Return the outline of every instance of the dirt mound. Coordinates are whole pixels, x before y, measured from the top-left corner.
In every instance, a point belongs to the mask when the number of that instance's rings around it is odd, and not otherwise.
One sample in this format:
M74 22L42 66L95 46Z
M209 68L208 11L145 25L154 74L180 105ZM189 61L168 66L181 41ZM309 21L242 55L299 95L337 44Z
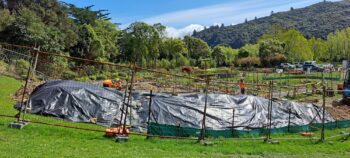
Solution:
M344 105L340 105L342 106L328 107L327 106L327 111L330 112L330 113L335 119L340 120L350 120L350 106Z

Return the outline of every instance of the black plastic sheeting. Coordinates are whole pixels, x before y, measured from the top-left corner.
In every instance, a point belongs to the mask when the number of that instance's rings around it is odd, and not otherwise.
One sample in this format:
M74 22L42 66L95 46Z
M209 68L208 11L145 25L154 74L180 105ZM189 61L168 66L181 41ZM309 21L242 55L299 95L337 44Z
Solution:
M30 113L36 114L53 116L76 122L92 122L96 121L96 123L102 125L106 126L110 126L116 121L116 116L120 116L120 112L119 107L121 107L123 100L123 93L106 88L103 88L96 85L72 81L49 81L37 87L32 93L28 101L28 106L30 109Z
M35 88L28 101L28 104L31 109L29 113L53 116L76 122L93 122L92 119L95 119L97 124L107 126L111 126L119 123L124 96L124 92L117 91L113 89L105 88L95 85L72 81L50 81ZM206 127L209 129L219 130L224 129L231 129L233 124L236 130L246 130L264 127L268 125L268 100L260 97L243 95L235 96L223 94L208 94L208 101ZM157 123L184 127L201 128L205 99L205 94L182 94L175 96L164 94L155 94L152 98L152 110L151 121ZM306 125L311 123L321 123L322 117L322 108L316 106L312 104L301 104L293 102L283 101L273 102L272 109L272 128L275 128L288 126L289 116L289 107L291 110L290 121L292 125ZM132 94L132 116L127 118L128 125L131 119L133 130L138 131L145 132L147 128L147 123L149 108L149 100L144 93L138 92ZM326 114L326 122L330 122L335 121L327 111Z

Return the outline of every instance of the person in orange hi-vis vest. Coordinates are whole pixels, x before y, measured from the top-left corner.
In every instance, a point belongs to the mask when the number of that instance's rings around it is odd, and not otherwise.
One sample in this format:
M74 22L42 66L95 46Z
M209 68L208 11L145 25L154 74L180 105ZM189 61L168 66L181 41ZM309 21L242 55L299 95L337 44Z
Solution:
M239 85L241 92L241 94L245 94L246 86L243 80L244 79L241 79Z

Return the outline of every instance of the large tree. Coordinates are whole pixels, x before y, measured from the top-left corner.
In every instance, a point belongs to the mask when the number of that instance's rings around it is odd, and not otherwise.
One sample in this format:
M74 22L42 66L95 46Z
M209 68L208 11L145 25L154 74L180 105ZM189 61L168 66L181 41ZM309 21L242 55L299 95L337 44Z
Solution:
M261 65L266 66L274 66L286 60L285 55L284 48L285 44L277 40L271 39L267 39L269 40L262 41L260 42L259 51L259 56L261 61Z
M217 66L233 66L237 58L238 52L238 50L230 48L225 46L220 45L215 47L214 46L212 53L212 57L215 61Z
M191 64L196 65L196 66L200 65L200 59L210 58L211 56L211 52L210 48L207 43L200 39L194 37L186 36L184 39L184 41L186 44L188 51L188 58L192 59L191 60Z
M161 36L160 30L156 29L159 27L152 26L147 24L143 22L134 22L136 23L132 23L129 27L122 31L121 36L120 44L121 50L122 55L124 56L126 60L134 62L140 62L143 60L154 61L154 64L159 55L159 49L161 41L160 34Z

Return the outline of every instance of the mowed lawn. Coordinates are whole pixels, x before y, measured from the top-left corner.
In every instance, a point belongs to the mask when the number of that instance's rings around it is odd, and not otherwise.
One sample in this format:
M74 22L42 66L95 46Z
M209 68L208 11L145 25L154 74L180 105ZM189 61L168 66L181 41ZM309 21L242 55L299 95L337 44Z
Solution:
M195 141L166 139L150 139L148 140L141 136L131 136L129 142L123 143L116 143L114 138L103 138L103 133L63 128L31 123L22 130L12 129L8 128L8 124L15 119L0 117L0 157L72 157L171 157L298 157L333 157L337 158L342 157L350 157L350 140L343 142L336 139L322 143L318 143L308 140L280 141L280 145L272 145L259 140L255 141L230 140L214 141L214 146L203 146ZM14 101L10 97L22 84L18 81L8 77L0 76L0 114L14 115L16 112L13 108ZM80 124L65 122L52 118L37 116L29 116L29 118L42 120L42 121L54 123L62 123L66 125L75 125L81 127L104 129L103 127L87 124ZM349 132L349 129L339 129L335 130L327 130L327 136L332 135L336 135L343 131ZM298 133L293 135L274 135L271 137L299 137ZM318 131L315 136L320 137Z

